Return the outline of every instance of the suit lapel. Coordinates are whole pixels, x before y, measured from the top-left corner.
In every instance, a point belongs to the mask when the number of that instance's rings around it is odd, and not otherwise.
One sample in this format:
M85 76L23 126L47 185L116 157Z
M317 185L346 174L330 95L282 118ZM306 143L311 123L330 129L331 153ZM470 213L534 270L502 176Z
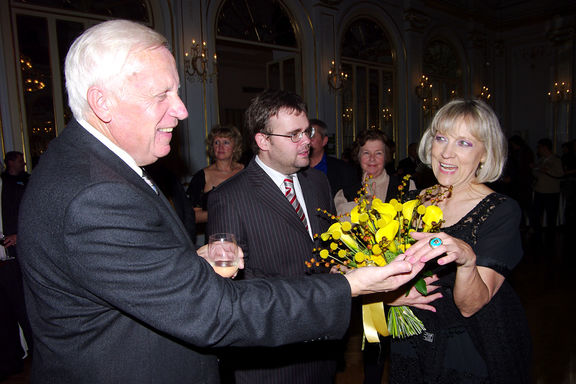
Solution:
M161 204L162 208L168 211L183 233L188 233L168 200L160 190L158 196L155 191L129 166L119 157L80 125L75 119L69 123L62 135L65 138L73 145L82 148L81 152L93 155L100 161L106 165L114 172L123 178L123 180L129 183L151 197L155 201ZM96 172L100 171L99 168L95 168Z
M317 191L318 187L310 178L308 173L306 171L302 171L298 173L298 178L306 204L308 221L313 233L320 233L320 226L318 220L317 208L323 206L318 199L318 195Z

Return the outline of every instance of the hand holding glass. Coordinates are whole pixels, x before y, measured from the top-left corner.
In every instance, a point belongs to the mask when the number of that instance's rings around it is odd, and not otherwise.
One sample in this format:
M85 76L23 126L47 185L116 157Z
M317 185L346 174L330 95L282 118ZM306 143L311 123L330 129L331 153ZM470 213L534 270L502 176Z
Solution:
M207 261L212 265L216 273L223 277L233 277L237 272L239 265L239 253L234 234L224 233L218 233L209 236Z

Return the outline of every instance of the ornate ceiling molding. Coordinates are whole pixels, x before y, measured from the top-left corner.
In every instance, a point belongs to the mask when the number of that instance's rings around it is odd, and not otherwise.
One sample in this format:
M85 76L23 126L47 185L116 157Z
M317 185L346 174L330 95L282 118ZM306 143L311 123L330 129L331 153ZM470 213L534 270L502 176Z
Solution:
M413 8L410 8L405 11L404 15L404 19L408 22L408 30L419 32L423 32L427 29L430 24L431 19L430 16L421 11L417 10Z

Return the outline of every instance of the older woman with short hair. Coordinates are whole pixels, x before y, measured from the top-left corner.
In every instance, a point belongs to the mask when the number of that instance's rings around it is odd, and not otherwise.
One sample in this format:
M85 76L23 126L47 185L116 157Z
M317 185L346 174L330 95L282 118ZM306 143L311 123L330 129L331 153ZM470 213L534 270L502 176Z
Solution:
M416 303L423 298L414 288L407 297L402 290L397 293L397 300L391 305L414 305L413 311L424 323L426 330L422 335L393 340L391 348L391 383L420 383L424 382L455 383L527 383L529 379L530 339L527 323L521 303L506 279L523 256L519 229L520 211L515 201L490 189L485 183L497 180L501 175L506 157L506 142L496 115L487 104L479 100L456 100L448 103L438 111L420 143L419 154L423 162L431 167L438 182L434 192L439 199L438 206L442 209L445 221L439 233L413 233L417 242L405 252L408 259L422 257L426 261L438 258L433 271L439 279L431 284L442 297L430 304L434 309L423 310Z
M362 171L362 179L355 184L347 188L337 191L334 199L336 208L339 215L349 213L356 204L355 199L363 184L367 185L367 194L378 198L385 202L397 197L398 193L398 187L402 182L397 176L388 174L385 167L389 151L387 143L388 139L385 133L378 129L367 129L360 133L353 145L352 154L352 159L359 164ZM410 181L409 190L415 189L414 183Z

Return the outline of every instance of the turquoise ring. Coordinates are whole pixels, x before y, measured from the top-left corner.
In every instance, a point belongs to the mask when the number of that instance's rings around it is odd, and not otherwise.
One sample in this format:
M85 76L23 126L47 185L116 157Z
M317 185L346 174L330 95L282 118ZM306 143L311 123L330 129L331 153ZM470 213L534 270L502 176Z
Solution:
M433 249L438 247L442 245L443 244L442 240L438 237L433 237L429 242L430 247Z

